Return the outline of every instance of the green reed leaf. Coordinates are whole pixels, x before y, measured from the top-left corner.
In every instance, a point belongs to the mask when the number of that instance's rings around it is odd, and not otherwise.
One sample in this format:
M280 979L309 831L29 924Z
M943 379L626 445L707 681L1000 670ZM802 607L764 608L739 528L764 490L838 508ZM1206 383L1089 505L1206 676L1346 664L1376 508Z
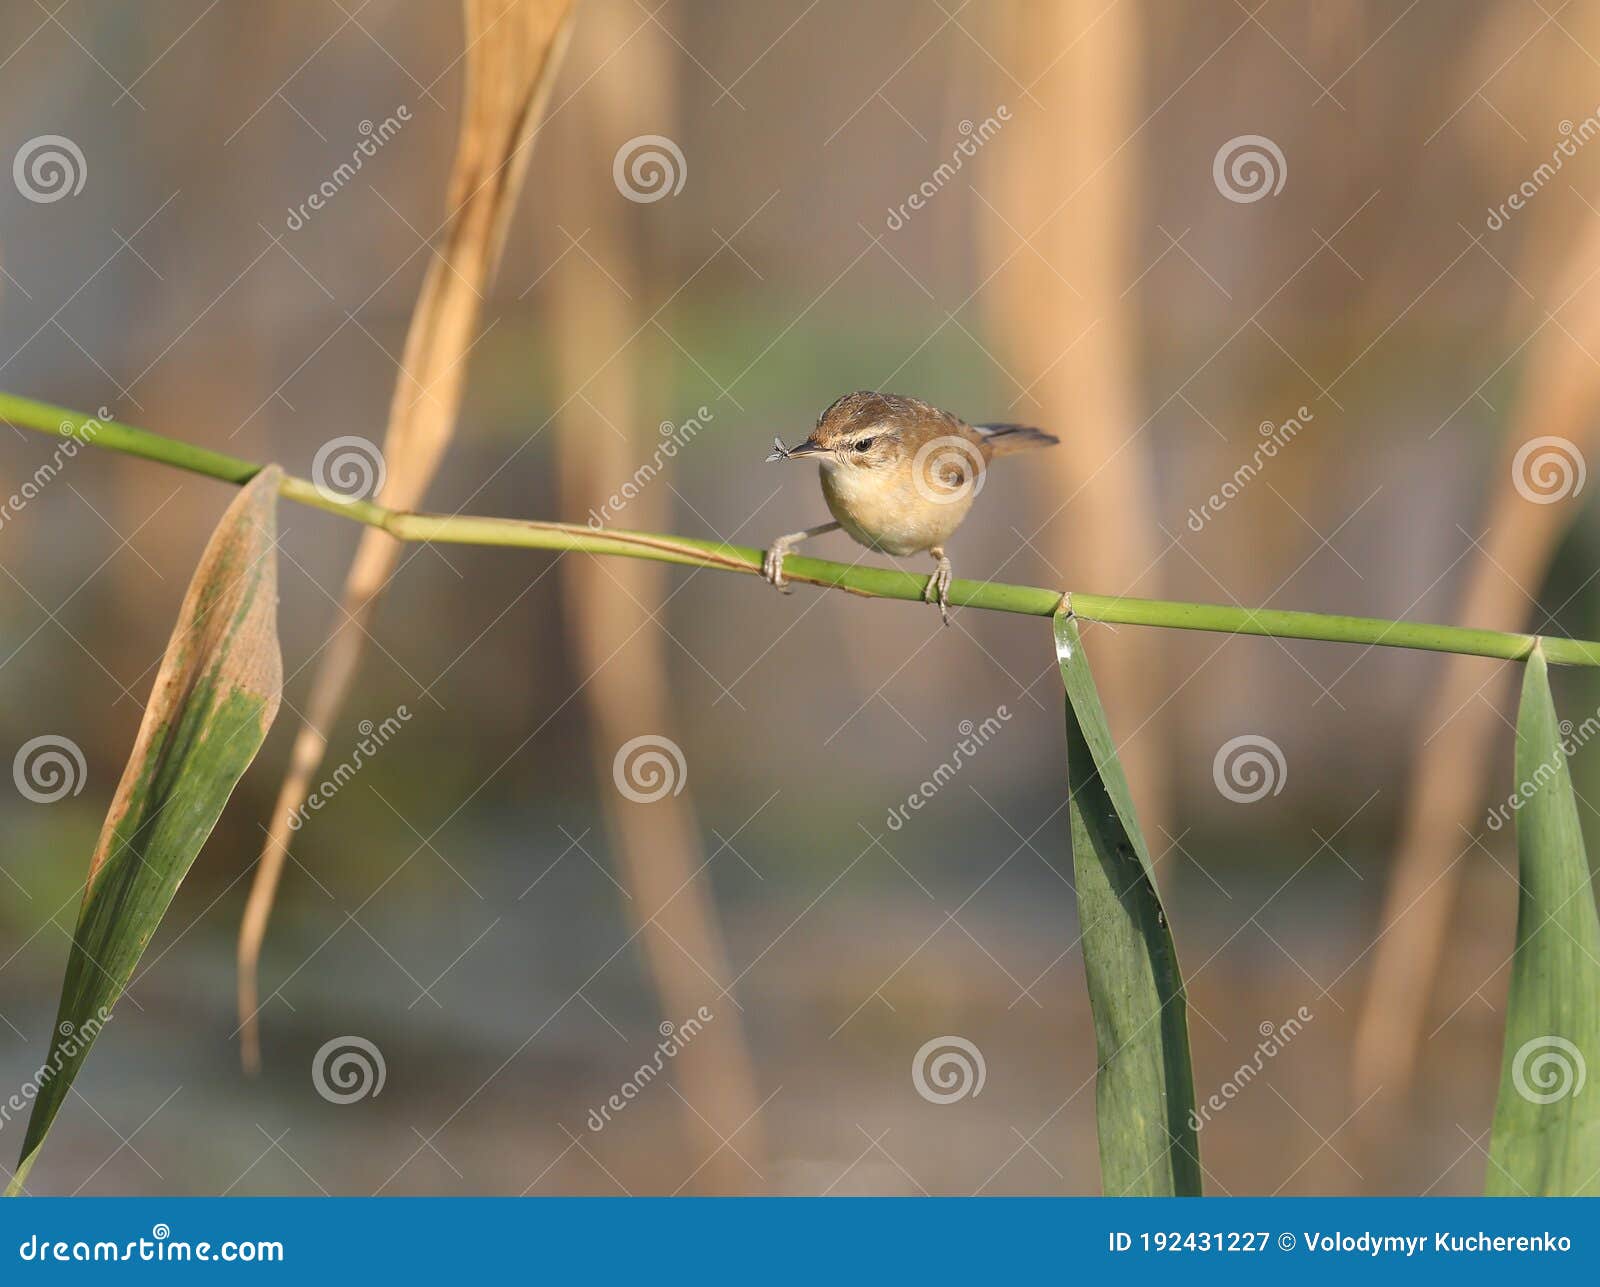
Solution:
M1487 1187L1490 1195L1600 1195L1600 1087L1588 1084L1592 1074L1600 1073L1600 924L1563 742L1550 690L1545 652L1537 648L1526 662L1516 733L1516 827L1519 869L1519 903L1499 1092L1493 1121Z
M276 497L282 474L276 466L263 470L235 497L212 536L186 593L134 745L93 854L66 970L50 1054L33 1081L38 1089L9 1196L19 1193L79 1070L241 775L259 750L278 707L283 674L276 630Z
M1096 1104L1103 1192L1113 1196L1198 1196L1201 1184L1184 989L1173 943L1131 797L1084 652L1076 619L1065 610L1053 618L1057 653L1066 692L1066 722L1073 862L1085 967L1097 1042Z

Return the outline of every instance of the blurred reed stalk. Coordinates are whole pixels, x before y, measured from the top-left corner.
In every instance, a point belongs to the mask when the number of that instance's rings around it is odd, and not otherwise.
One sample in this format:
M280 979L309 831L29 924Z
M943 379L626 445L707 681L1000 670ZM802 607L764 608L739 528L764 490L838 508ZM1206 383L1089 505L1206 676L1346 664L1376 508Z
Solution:
M1026 387L1005 419L1026 419L1060 431L1061 446L1029 463L1044 516L1028 519L1030 543L1042 549L1059 579L1111 586L1125 594L1153 587L1162 546L1149 491L1153 474L1138 392L1136 318L1126 288L1136 274L1132 230L1140 224L1140 148L1132 146L1141 114L1142 16L1138 5L1110 5L1092 14L1079 5L990 5L998 58L1016 79L996 80L995 91L1010 107L1016 121L988 147L982 162L994 176L995 207L978 214L987 273L994 277L984 295L1004 363ZM1155 637L1124 639L1096 659L1096 680L1107 707L1126 714L1151 708L1136 740L1119 751L1149 836L1166 835L1169 789L1157 695L1164 695L1161 649Z
M1467 856L1475 847L1491 766L1490 746L1506 719L1510 685L1502 672L1485 676L1465 661L1448 661L1421 723L1398 858L1390 876L1368 986L1358 1019L1352 1061L1353 1095L1361 1101L1382 1085L1391 1103L1403 1102L1413 1083L1428 1006L1434 991ZM1539 609L1535 596L1582 501L1576 494L1548 503L1535 503L1524 495L1534 463L1516 460L1517 452L1533 438L1564 437L1580 457L1592 457L1600 443L1600 370L1594 356L1600 343L1600 224L1585 215L1579 238L1551 288L1561 303L1537 325L1493 474L1482 539L1468 570L1461 614L1468 619L1515 624ZM1529 255L1548 254L1536 236Z
M562 560L563 626L577 673L601 807L663 1019L679 1023L706 1005L716 1018L675 1057L686 1143L699 1162L686 1186L706 1193L735 1194L759 1190L766 1162L758 1095L736 1000L725 988L733 976L710 888L708 866L689 789L643 804L628 800L614 786L614 754L628 739L648 733L679 740L667 664L666 569L649 561ZM663 208L626 201L612 180L611 158L622 141L642 132L672 135L674 85L659 33L634 36L640 15L629 7L599 6L587 10L574 35L573 61L580 70L604 65L589 85L581 120L566 132L575 156L559 169L570 178L548 197L564 236L581 238L581 246L552 269L544 294L557 371L559 512L574 516L600 511L657 447L659 438L644 404L641 346L650 342L642 299L647 287L637 215L666 218ZM655 479L627 503L629 522L667 526L673 494L666 479Z
M1039 617L1053 616L1064 607L1081 620L1244 635L1402 648L1520 661L1539 648L1551 665L1600 666L1600 642L1462 627L1312 612L1111 596L959 578L951 583L948 597L953 605ZM760 576L763 550L691 537L615 529L595 530L583 524L395 511L377 503L332 496L307 479L285 474L278 490L281 497L379 529L398 540L567 551L640 559ZM261 465L126 425L0 392L0 422L152 460L239 486L261 472ZM793 556L784 564L787 579L870 597L925 604L926 574Z
M408 331L382 449L387 476L378 501L397 510L415 507L434 476L455 429L469 353L477 334L483 294L494 273L531 153L531 145L569 34L573 0L465 0L465 87L458 146L447 190L442 240L431 257ZM270 819L269 832L242 920L238 950L241 1057L248 1071L260 1063L257 976L261 945L288 850L289 821L303 803L327 748L328 733L352 685L377 600L398 564L401 546L379 529L363 535L346 581L338 624L317 668L284 783Z

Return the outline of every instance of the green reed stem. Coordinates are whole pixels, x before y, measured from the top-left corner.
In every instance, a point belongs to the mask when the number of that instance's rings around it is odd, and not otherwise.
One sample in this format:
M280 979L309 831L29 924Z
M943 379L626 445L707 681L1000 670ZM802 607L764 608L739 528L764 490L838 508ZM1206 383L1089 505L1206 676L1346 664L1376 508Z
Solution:
M1406 648L1520 661L1540 643L1552 664L1600 666L1600 642L1332 614L1070 593L1065 604L1080 619L1111 623ZM568 524L463 515L434 515L395 511L369 501L347 499L324 492L308 480L286 474L279 491L282 497L385 530L400 540L562 550L635 558L758 575L763 553L754 548L692 538ZM261 464L201 448L135 427L0 392L0 421L155 461L239 486L261 470ZM915 573L795 556L784 563L788 579L872 597L921 601L927 578ZM1051 616L1064 603L1061 590L956 579L948 590L952 605L1038 616Z

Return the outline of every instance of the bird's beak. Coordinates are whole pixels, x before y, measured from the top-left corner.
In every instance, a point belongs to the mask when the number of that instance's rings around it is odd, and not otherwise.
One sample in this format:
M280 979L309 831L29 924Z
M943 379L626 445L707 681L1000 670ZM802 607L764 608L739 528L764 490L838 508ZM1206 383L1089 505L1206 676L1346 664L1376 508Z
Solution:
M808 440L802 442L793 448L785 448L780 439L774 439L775 450L766 458L768 462L824 454L825 450Z

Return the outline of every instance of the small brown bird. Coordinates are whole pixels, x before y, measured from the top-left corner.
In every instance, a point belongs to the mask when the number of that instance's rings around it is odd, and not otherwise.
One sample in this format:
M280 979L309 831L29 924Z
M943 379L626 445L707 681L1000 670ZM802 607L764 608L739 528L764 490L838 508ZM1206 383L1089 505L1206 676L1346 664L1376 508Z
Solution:
M792 449L777 441L768 461L814 458L820 463L823 495L835 521L777 538L766 552L762 575L776 587L788 592L782 569L786 555L802 541L842 528L861 545L896 557L927 551L939 564L924 590L924 601L938 603L944 624L949 625L948 592L953 572L943 546L965 518L984 483L989 462L998 457L1058 443L1059 439L1034 428L1011 424L972 425L919 399L861 390L841 397L825 410L807 439Z

